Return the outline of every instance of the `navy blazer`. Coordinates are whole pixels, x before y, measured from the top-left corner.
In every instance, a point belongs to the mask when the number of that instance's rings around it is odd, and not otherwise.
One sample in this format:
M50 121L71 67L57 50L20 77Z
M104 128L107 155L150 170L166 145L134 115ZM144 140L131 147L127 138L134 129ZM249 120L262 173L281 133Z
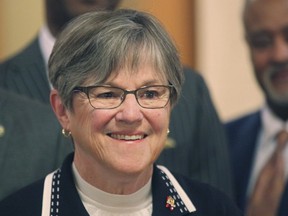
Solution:
M229 142L232 165L233 182L236 200L237 205L244 211L246 207L246 197L249 181L251 175L253 163L255 152L256 143L262 126L261 121L260 110L227 123L225 126ZM288 190L287 185L280 205L278 216L288 216Z
M152 195L153 209L152 216L182 216L186 215L203 216L238 216L242 215L240 211L232 201L223 193L206 184L199 183L179 175L174 175L154 165L152 181ZM6 216L26 216L31 215L35 216L40 215L43 207L52 216L69 216L73 215L82 216L89 216L82 202L76 189L72 172L73 153L67 157L61 168L51 175L52 182L47 184L43 179L21 190L0 202L0 213ZM168 196L172 197L175 202L175 206L171 210L170 205L166 205ZM43 191L48 194L48 196L43 196Z
M218 188L232 196L232 187L228 154L228 148L224 130L210 96L209 91L203 78L198 73L187 68L184 68L185 78L181 97L178 103L172 111L170 123L170 132L167 146L159 158L158 163L166 166L171 170L210 184ZM37 37L29 46L15 56L0 64L0 86L20 94L22 94L45 103L49 103L49 93L50 91L45 68L44 60L42 56Z

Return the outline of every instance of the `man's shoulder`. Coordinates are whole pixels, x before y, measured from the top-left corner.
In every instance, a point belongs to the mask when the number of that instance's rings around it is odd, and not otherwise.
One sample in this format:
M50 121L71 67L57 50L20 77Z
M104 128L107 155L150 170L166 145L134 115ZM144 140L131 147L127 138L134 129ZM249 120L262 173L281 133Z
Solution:
M16 94L16 93L1 89L0 90L0 106L1 118L2 124L6 125L7 129L7 133L11 133L13 127L15 132L19 131L17 136L10 137L10 140L26 136L37 140L40 141L43 139L50 137L50 140L55 139L59 136L58 131L60 131L60 125L50 105L44 104L38 101L30 99L25 96ZM24 132L20 133L20 130L25 131L28 126L30 131L37 131L38 135L31 136L27 133ZM48 140L43 140L43 142L48 142ZM40 135L44 136L41 139Z
M189 67L185 66L183 68L184 78L185 76L185 82L187 82L191 84L190 82L192 81L193 82L199 82L199 81L203 82L204 80L202 75L197 71Z
M184 99L189 101L186 102L190 103L194 100L193 105L196 99L210 97L208 88L204 79L202 75L197 71L188 67L183 67L184 77L184 82L182 86L182 98L186 98Z
M243 115L239 117L233 119L225 123L225 127L228 129L231 128L246 127L248 125L255 124L260 122L260 110L256 110L258 111L251 112Z
M34 116L33 118L41 117L41 122L46 115L50 118L54 116L54 114L52 110L50 105L45 104L27 97L2 88L0 88L0 109L4 112L6 109L8 113L13 113L13 115L16 115L19 111L23 117L28 117L29 115ZM23 114L28 114L25 116L23 116Z
M250 147L248 146L254 145L257 138L257 136L261 128L261 121L260 110L248 114L233 120L225 124L225 128L230 147L233 153L231 154L239 154L239 150L244 148L246 149Z

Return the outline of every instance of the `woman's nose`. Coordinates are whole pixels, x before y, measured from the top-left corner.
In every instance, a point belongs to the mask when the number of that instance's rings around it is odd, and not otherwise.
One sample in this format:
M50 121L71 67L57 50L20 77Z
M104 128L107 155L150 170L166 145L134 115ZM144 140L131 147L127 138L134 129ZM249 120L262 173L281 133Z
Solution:
M143 115L142 110L144 108L141 108L136 99L135 95L131 94L127 94L122 104L120 105L118 113L116 115L116 120L130 123L140 121L143 119Z

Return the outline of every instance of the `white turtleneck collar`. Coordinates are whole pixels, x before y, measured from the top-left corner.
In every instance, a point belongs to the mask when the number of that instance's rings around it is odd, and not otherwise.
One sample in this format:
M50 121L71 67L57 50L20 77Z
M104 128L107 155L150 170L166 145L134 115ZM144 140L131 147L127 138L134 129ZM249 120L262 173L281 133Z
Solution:
M106 216L148 216L152 216L152 193L151 178L146 185L136 192L132 194L126 195L117 195L108 193L101 190L91 185L82 178L73 163L72 168L73 173L75 181L75 184L81 199L89 215L94 216L99 216L97 215Z

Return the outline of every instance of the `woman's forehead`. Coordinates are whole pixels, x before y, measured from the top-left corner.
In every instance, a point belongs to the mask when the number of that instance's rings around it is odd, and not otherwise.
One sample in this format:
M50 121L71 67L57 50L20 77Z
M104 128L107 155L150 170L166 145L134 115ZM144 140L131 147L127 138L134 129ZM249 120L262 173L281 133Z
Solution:
M136 66L138 67L132 67L126 66L113 71L110 75L106 80L106 82L110 82L117 79L122 77L131 78L139 80L144 80L148 81L148 79L150 83L163 83L167 82L167 78L165 73L161 69L157 67L153 64L149 64L147 63L145 64L140 64Z

